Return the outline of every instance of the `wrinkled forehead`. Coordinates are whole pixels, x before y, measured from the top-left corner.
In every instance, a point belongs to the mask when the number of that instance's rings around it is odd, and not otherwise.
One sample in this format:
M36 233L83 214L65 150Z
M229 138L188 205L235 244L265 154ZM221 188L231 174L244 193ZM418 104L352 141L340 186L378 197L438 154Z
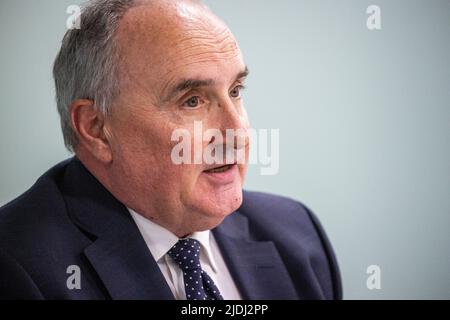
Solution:
M183 77L198 76L192 73L204 73L206 68L211 71L211 66L218 72L223 72L220 68L234 66L240 70L243 66L243 59L236 40L226 25L206 8L199 5L184 1L162 4L140 6L130 9L121 21L118 33L118 40L122 61L122 70L132 75L134 79L141 77L153 77L161 83L168 82L177 77ZM230 70L230 74L236 71Z

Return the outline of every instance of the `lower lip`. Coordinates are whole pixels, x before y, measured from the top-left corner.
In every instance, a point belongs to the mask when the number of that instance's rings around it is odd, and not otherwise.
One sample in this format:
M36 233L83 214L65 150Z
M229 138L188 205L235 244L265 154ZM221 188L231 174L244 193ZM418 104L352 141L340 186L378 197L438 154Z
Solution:
M203 174L204 174L209 178L212 180L217 183L223 184L227 184L231 183L236 179L238 172L238 166L235 164L230 167L227 171L213 173L215 172L208 172L204 171Z

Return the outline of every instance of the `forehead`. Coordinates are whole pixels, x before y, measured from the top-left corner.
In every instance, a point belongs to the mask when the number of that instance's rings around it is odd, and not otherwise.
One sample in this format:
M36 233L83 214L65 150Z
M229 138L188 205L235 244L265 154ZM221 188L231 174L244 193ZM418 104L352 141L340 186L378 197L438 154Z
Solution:
M130 9L121 22L118 33L119 45L124 69L136 79L157 80L163 87L179 78L185 78L195 76L203 76L224 78L235 75L236 71L244 68L244 62L239 48L236 41L227 26L209 11L199 6L189 5L183 2L177 3L170 2L168 6L141 6Z

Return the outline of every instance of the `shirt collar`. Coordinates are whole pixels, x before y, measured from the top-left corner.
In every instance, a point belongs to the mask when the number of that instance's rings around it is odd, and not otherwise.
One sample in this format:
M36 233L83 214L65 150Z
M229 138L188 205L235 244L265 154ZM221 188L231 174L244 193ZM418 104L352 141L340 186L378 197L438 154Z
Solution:
M164 258L167 253L180 239L170 231L159 225L139 214L133 210L128 208L128 209L147 245L152 255L157 262ZM203 251L214 272L217 272L217 266L212 253L211 242L212 233L208 230L206 231L196 232L187 237L199 241L203 249Z
M196 232L191 235L192 236L187 237L199 241L203 249L203 251L206 257L210 264L210 265L214 272L217 272L217 265L216 265L211 246L211 240L212 234L210 230L206 230L208 231Z

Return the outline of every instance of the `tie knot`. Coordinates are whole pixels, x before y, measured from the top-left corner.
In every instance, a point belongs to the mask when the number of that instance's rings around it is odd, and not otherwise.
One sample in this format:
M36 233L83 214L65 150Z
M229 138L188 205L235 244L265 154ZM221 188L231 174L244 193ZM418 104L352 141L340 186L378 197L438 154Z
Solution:
M191 239L182 239L170 249L168 253L171 258L177 263L182 270L188 270L201 269L200 262L200 244L197 240Z

